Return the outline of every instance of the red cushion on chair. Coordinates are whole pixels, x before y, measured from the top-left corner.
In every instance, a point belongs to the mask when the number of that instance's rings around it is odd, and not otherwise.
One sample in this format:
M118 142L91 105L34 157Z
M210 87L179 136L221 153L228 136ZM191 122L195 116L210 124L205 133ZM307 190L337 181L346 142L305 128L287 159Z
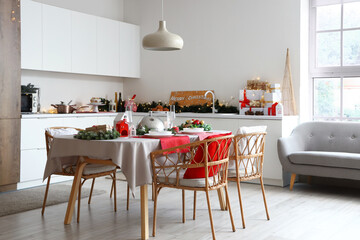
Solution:
M226 154L227 151L221 151L225 148L223 147L229 148L230 144L231 144L231 140L227 141L226 146L224 141L219 140L211 143L208 146L208 151L209 157L208 161L216 161L224 158L223 154ZM190 168L186 169L186 170L183 177L184 179L188 179L205 178L205 169L204 167L201 167L197 168ZM203 152L204 144L197 149L194 158L191 162L191 164L202 163L203 161ZM209 167L209 177L214 176L212 175L217 174L218 170L218 165L213 165L215 166ZM207 137L206 140L209 139L221 137L231 135L231 131L230 133L214 135ZM220 151L216 151L220 142ZM212 167L213 171L210 171ZM220 152L222 155L219 155Z

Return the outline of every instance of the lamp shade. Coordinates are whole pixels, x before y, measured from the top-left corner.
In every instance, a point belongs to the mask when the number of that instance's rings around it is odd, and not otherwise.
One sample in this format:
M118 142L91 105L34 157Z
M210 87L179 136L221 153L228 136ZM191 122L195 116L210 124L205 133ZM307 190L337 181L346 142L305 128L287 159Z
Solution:
M159 21L159 27L158 31L147 35L143 38L143 42L142 42L144 49L158 51L164 51L181 50L183 46L183 40L179 35L171 33L166 29L166 21Z

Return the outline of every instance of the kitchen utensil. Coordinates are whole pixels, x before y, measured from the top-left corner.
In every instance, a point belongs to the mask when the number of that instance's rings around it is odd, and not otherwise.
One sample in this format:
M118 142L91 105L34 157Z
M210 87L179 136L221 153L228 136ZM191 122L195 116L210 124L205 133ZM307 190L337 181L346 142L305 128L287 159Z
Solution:
M139 123L137 129L144 129L145 127L145 125L148 129L153 130L160 131L158 132L164 131L165 126L164 125L163 121L159 118L151 116L145 116Z
M76 105L69 105L69 104L67 105L63 103L65 102L61 101L60 104L51 104L51 106L55 107L57 110L59 114L67 113L71 113L76 110ZM73 101L68 102L70 103Z
M102 103L97 103L93 102L93 103L88 104L93 106L93 107L92 111L96 113L100 112L99 111L98 106L102 106L106 105Z

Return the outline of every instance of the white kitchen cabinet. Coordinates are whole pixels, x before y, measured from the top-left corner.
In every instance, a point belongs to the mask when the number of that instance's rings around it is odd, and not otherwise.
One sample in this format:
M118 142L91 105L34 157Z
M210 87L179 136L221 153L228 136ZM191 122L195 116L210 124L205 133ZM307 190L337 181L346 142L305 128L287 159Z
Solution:
M38 70L42 69L42 8L42 4L40 3L29 0L22 0L21 3L21 68L25 69L29 69Z
M115 116L111 117L98 117L97 121L97 125L104 125L104 124L112 126L114 125L114 122Z
M71 14L71 42L72 46L71 57L71 68L73 73L96 74L96 63L97 65L96 56L96 36L96 17L91 15L81 13L72 11Z
M119 53L120 55L119 48L120 44L119 37L119 22L117 21L99 17L97 17L97 74L102 75L115 76L119 76L119 66L120 58Z
M121 76L135 78L140 78L140 30L139 26L122 22L121 21L119 25L120 31L120 71L119 75Z
M21 150L20 172L20 182L39 180L43 178L44 171L46 164L47 158L46 149L32 149L28 150Z
M71 11L66 9L51 6L43 4L42 12L43 20L43 70L50 71L67 72L71 72Z
M45 147L45 129L50 127L59 126L64 126L63 124L63 120L62 118L58 118L52 119L44 118L42 119L21 119L21 150L36 149L44 149Z
M97 117L93 116L95 117L87 117L69 118L64 118L63 121L64 126L66 126L78 128L84 129L88 127L90 127L94 125L97 125Z
M37 118L21 119L21 154L20 177L20 188L25 187L29 187L41 185L47 156L46 152L45 129L51 127L60 127L58 126L69 127L84 128L99 124L108 124L113 122L115 116L106 116L100 117L95 114L92 116L81 117L77 116L71 117L67 116L62 118L60 114L58 118L43 118L41 117ZM69 180L69 178L56 178L53 182Z
M77 12L44 4L30 0L21 0L21 31L22 37L21 41L22 65L22 69L26 69L50 71L123 77L140 78L140 34L139 27L135 25L104 18Z

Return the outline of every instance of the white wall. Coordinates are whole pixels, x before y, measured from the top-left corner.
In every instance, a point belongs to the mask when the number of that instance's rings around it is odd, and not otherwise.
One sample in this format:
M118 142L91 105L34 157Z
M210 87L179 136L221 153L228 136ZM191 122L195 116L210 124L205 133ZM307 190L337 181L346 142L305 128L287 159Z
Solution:
M76 104L79 106L89 104L91 97L102 97L110 99L115 99L115 92L123 91L123 82L121 78L113 77L107 77L77 74L49 72L26 70L22 70L22 86L31 83L40 87L40 99L41 109L45 110L50 108L51 104L59 104L61 100L67 103L71 100L73 100L72 104Z
M41 95L41 106L42 110L50 109L50 104L55 104L61 101L69 102L70 100L79 105L88 104L91 97L105 97L114 100L114 92L123 92L123 79L115 77L96 76L90 75L74 74L50 72L40 71L22 70L22 84L25 85L31 83L40 87ZM94 15L121 21L123 20L123 14L124 10L123 5L123 0L35 0L46 4L81 12Z
M285 64L286 48L290 49L291 64L296 98L299 103L300 57L300 0L221 0L167 0L164 1L165 17L169 31L180 35L184 40L184 46L183 50L172 52L141 51L141 79L137 79L124 81L124 87L125 95L137 94L137 99L141 101L156 100L169 101L170 91L181 90L191 90L214 89L217 97L221 100L227 100L232 96L238 97L238 89L244 87L247 80L259 76L266 81L282 83ZM142 37L157 30L159 21L161 17L161 0L124 0L124 20L140 25Z

